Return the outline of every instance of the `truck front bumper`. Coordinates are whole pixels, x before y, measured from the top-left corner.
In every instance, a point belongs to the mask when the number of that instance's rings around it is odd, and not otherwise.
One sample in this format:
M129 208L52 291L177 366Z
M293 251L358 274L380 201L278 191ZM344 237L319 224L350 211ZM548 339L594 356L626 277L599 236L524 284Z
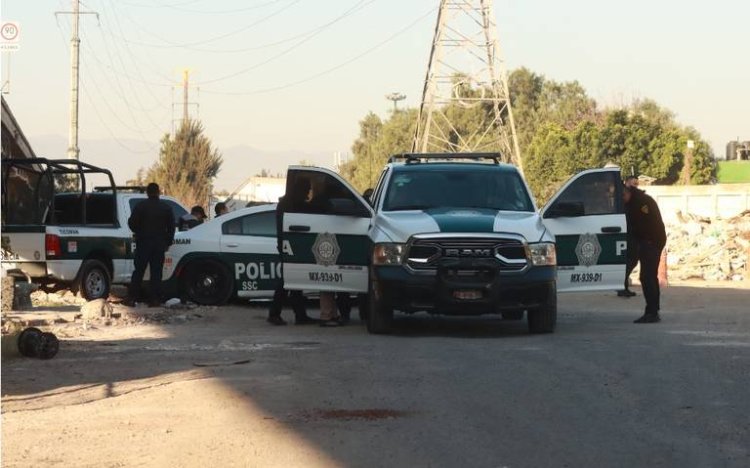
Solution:
M377 286L395 309L407 312L425 311L453 315L475 315L533 308L546 304L555 294L556 268L552 266L546 267L531 267L523 272L506 273L493 268L471 265L454 264L442 266L435 271L415 273L402 266L381 266L372 268Z

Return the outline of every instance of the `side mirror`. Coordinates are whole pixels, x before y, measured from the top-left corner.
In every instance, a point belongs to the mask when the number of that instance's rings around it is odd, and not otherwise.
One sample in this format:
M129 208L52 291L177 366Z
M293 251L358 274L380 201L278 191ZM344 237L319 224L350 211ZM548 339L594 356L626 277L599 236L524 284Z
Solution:
M552 206L545 214L545 218L574 217L579 217L585 215L584 205L583 202L559 202Z

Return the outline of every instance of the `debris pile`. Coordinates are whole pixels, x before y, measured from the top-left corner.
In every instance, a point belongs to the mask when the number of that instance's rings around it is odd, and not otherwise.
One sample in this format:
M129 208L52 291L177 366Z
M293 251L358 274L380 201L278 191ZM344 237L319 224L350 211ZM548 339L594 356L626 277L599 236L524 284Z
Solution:
M728 219L706 218L678 213L677 221L667 226L668 240L668 262L670 278L681 279L702 279L712 281L739 281L750 280L750 209L737 216Z

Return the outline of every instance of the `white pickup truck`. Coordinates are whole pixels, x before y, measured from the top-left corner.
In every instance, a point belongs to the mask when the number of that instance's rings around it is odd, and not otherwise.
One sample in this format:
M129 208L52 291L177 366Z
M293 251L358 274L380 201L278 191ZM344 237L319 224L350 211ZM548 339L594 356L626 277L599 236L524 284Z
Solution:
M116 187L110 171L74 160L37 159L6 159L2 161L2 268L6 274L29 278L47 288L53 289L70 288L88 300L107 297L112 283L128 284L133 270L134 240L127 221L134 206L146 198L141 187ZM55 193L55 186L63 178L76 181L80 190ZM169 197L161 197L172 208L176 223L187 211L179 202ZM86 192L86 180L97 177L109 181L108 185Z

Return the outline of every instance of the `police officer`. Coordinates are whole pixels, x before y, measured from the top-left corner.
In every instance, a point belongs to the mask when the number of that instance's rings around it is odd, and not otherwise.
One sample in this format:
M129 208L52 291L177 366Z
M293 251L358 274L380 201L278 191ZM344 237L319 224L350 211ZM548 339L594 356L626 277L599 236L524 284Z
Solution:
M134 269L131 279L129 297L125 304L133 306L140 297L142 282L146 267L150 267L150 298L148 302L150 306L158 306L161 301L161 289L162 271L165 252L173 242L175 231L175 224L172 211L169 205L159 199L160 189L157 183L148 183L146 191L148 198L135 206L127 224L134 233L136 245L134 263Z
M190 213L182 216L179 220L179 231L186 231L195 227L203 223L207 217L204 210L201 206L197 205L191 209Z
M215 205L215 217L219 217L220 216L228 213L229 211L225 203L224 202L220 202Z
M660 257L666 243L666 230L658 206L654 200L643 191L634 187L624 186L623 197L626 207L627 228L637 246L638 255L637 259L641 264L640 279L646 303L645 314L634 322L636 323L654 323L660 321L660 291L658 279L658 269Z
M624 289L617 292L618 296L627 298L635 296L637 294L630 290L630 275L638 263L638 247L637 243L629 231L627 235L627 255L626 274L624 284ZM632 175L625 178L624 183L626 187L631 187L638 188L638 178Z
M301 325L318 323L318 321L308 316L306 312L304 296L301 291L288 291L284 289L283 278L275 290L267 321L273 325L287 325L281 316L281 311L286 303L290 304L294 312L296 325ZM308 210L306 206L310 195L311 186L309 179L297 179L290 193L280 198L276 208L277 248L279 255L283 256L283 214L287 211L299 212Z

